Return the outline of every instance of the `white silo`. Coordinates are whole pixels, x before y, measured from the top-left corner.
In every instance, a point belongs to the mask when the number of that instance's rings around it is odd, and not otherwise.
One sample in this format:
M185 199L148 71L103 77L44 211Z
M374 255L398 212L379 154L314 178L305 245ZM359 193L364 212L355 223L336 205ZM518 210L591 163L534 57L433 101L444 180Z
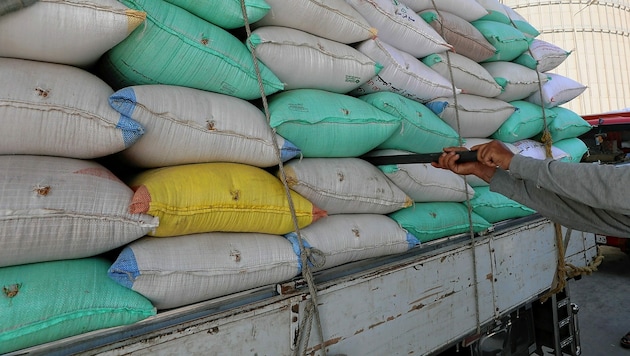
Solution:
M500 2L510 7L523 17L540 32L538 38L572 52L562 64L551 71L570 78L587 86L586 92L562 106L582 115L600 113L619 110L630 106L630 80L629 67L630 43L630 0L599 1L595 0L504 0Z

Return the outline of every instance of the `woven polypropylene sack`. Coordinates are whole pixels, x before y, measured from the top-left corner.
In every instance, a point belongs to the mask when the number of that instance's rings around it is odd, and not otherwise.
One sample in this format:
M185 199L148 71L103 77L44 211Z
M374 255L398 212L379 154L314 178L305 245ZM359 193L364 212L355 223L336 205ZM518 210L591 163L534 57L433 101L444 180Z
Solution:
M300 227L306 226L320 217L325 216L325 212L315 206L305 198L291 190L291 194L294 210L290 207L283 184L272 174L260 168L243 164L231 163L201 163L151 169L143 172L132 178L129 184L135 190L130 207L131 212L148 214L159 218L160 225L148 235L165 237L207 232L256 232L274 234L284 234L294 230L293 213Z
M437 115L452 127L463 137L472 137L481 138L488 137L498 129L514 112L515 108L510 104L502 100L467 94L461 94L455 97L438 98L426 104Z
M413 163L411 164L402 164L382 165L378 168L397 186L404 192L415 202L453 201L458 202L462 202L473 196L474 192L471 186L466 183L462 177L450 171L433 167L429 164L419 163ZM397 155L408 154L411 152L391 150L374 151L375 156Z
M297 146L305 157L356 157L370 151L390 137L400 126L400 118L393 116L378 109L363 100L347 95L314 89L296 89L275 94L269 98L270 125L277 130L277 133Z
M143 127L133 120L120 115L110 107L106 99L114 92L105 82L85 70L72 66L18 59L0 58L0 76L2 80L0 91L0 154L21 154L44 155L89 159L101 157L118 152L134 144L144 133Z
M127 6L147 13L147 19L144 25L138 28L125 39L103 55L97 65L96 71L116 90L132 85L151 84L166 84L183 86L231 95L248 100L262 98L258 77L259 72L262 83L262 88L267 95L284 89L283 85L273 73L262 63L255 66L251 54L246 45L228 31L165 1L141 0L120 0Z
M411 205L412 201L405 193L392 182L377 168L371 164L359 158L305 158L300 160L292 160L285 164L285 175L290 188L306 198L318 207L327 211L328 215L347 213L363 213L386 214Z
M377 35L377 30L369 24L367 20L344 0L329 0L325 2L314 0L294 0L290 1L280 0L267 0L273 9L259 21L252 24L254 28L262 26L280 26L298 29L318 36L342 43L350 44L362 41Z
M0 5L0 16L2 16L15 11L22 9L35 3L40 0L4 0Z
M499 193L491 191L489 186L474 187L475 192L474 196L470 201L472 211L491 223L495 223L504 220L527 216L534 214L535 210L529 208Z
M128 213L128 206L133 194L131 189L100 164L91 161L57 157L20 155L1 155L0 160L0 266L5 266L62 259L87 257L106 252L124 245L143 236L157 226L157 220L149 215Z
M518 57L528 49L531 39L527 37L519 30L508 24L496 21L484 20L478 20L471 23L475 28L481 32L488 42L496 48L495 54L491 57L483 61L485 62L500 61L510 61Z
M581 161L584 156L588 151L588 146L581 139L577 137L567 138L553 143L553 147L561 150L567 153L567 155L559 160L574 163L582 162Z
M372 25L377 29L378 37L389 44L400 50L410 54L417 58L423 57L433 53L440 53L453 48L428 24L415 12L401 2L388 0L346 0L354 8Z
M554 107L547 109L556 115L553 120L547 122L547 128L551 136L553 142L557 142L565 139L578 137L592 129L592 125L587 121L574 111L563 107ZM536 137L536 139L540 139L540 137Z
M446 147L459 145L459 137L456 131L442 120L423 104L392 92L378 92L361 96L358 98L369 103L379 109L401 119L400 129L392 134L389 138L379 145L376 149L395 149L409 151L419 153L429 153L439 151Z
M267 1L263 0L224 0L220 1L204 0L164 0L186 10L195 15L205 20L225 29L235 29L246 25L245 15L249 24L260 20L270 11L271 7ZM245 14L243 14L243 5L245 9Z
M425 203L417 203L410 207L400 210L388 215L404 228L414 235L420 242L425 242L448 236L470 232L471 228L475 233L483 231L491 227L490 223L475 213L469 214L467 207L463 204L459 202L429 202Z
M310 268L314 270L319 270L366 259L405 252L419 244L417 238L402 228L392 219L386 215L374 214L340 214L328 216L301 230L300 234L303 240L303 245L307 248L315 248L323 253L325 260L323 265ZM292 243L298 260L301 269L302 264L299 258L301 251L297 233L293 232L284 236Z
M549 108L557 107L566 103L574 99L583 93L587 88L587 86L568 77L554 73L544 73L548 80L535 92L524 100Z
M425 10L431 10L433 11L437 9L440 13L448 12L464 19L469 22L477 20L489 13L477 0L442 0L438 1L428 0L402 0L401 2L407 5L408 7L417 12L421 12Z
M418 14L441 35L449 44L453 46L455 52L465 56L476 62L481 62L494 56L496 52L496 48L489 42L481 32L465 19L449 12L443 11L437 12L434 10L424 10Z
M222 94L209 92L186 87L166 85L141 85L124 88L111 95L109 99L111 106L124 117L129 117L138 122L145 128L145 135L132 146L121 152L121 156L129 163L137 167L150 168L195 163L218 162L228 162L248 164L260 167L270 167L294 157L299 154L299 149L276 134L276 140L280 156L277 156L273 141L274 135L262 111L254 105L246 100Z
M448 52L440 54L433 54L422 59L422 62L446 78L452 81L457 88L461 89L462 93L482 96L487 97L498 97L502 92L502 88L495 79L482 65L463 55Z
M87 258L38 263L0 268L0 283L5 291L0 301L0 353L9 352L101 329L131 324L155 315L156 311L152 303L139 294L117 284L106 275L110 262L100 258Z
M240 233L214 232L181 236L171 238L145 237L130 244L122 250L108 271L109 276L121 285L131 289L145 296L159 309L173 308L267 285L279 283L291 279L299 273L298 260L289 242L281 236L256 233Z
M378 75L348 94L358 96L383 91L394 92L410 99L425 103L438 97L449 96L460 93L460 89L454 88L449 80L430 68L421 61L410 54L400 50L377 38L364 41L357 45L357 49L384 66Z
M554 69L564 62L572 52L565 50L554 44L538 39L534 39L530 45L528 51L526 51L514 60L513 62L526 66L529 68L534 69L540 72L546 72Z
M308 88L325 90L340 93L346 93L358 87L379 73L382 66L350 45L345 44L314 35L297 29L277 26L263 26L253 31L247 42L253 49L258 57L285 85L285 90Z
M524 139L532 138L542 132L545 127L545 123L550 123L556 118L557 114L549 109L542 108L541 106L522 100L518 100L509 102L515 107L515 112L490 136L501 141L512 143Z
M484 63L482 65L500 86L502 89L501 93L494 98L509 102L517 100L524 100L537 91L546 83L548 79L547 75L514 62L500 61Z
M143 11L134 10L115 0L86 0L64 1L41 0L21 10L0 17L0 56L66 64L87 68L94 64L102 54L127 37L130 33L144 22L146 15Z

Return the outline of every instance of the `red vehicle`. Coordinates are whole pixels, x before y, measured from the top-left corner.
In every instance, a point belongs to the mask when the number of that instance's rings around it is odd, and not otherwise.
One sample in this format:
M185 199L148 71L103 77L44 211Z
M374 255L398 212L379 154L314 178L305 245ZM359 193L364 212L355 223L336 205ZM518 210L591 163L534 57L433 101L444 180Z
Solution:
M589 115L581 116L592 125L592 129L580 137L589 148L589 153L582 158L582 162L598 162L602 164L613 164L618 167L626 169L630 166L630 110L610 113ZM596 240L599 244L617 247L622 251L626 253L630 253L630 239L611 236L600 235L596 235Z

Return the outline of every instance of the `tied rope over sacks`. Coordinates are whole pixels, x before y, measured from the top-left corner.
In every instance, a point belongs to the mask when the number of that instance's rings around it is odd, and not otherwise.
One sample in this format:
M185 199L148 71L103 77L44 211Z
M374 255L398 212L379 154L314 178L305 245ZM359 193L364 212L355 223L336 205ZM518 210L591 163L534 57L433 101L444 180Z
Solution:
M310 266L317 267L322 267L325 263L325 256L323 252L317 249L305 247L297 219L297 217L287 181L283 163L282 163L280 150L277 143L276 132L275 128L272 128L273 133L272 140L276 156L279 162L279 170L286 195L288 203L290 209L300 251L300 256L302 268L302 276L307 283L310 299L307 300L304 311L305 315L302 319L298 330L296 346L293 350L293 355L306 355L306 351L310 337L311 330L314 318L320 341L319 348L323 356L326 356L326 352L323 337L323 332L318 309L317 291ZM270 117L268 104L254 46L249 46L251 49L252 58L258 81L263 107L267 122L270 122ZM246 10L245 0L241 0L240 3L246 31L247 37L251 36L251 29Z

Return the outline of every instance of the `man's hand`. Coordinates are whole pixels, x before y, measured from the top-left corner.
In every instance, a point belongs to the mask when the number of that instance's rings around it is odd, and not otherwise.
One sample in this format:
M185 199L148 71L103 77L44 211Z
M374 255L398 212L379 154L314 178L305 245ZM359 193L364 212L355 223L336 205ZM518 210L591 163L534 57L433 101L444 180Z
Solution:
M477 151L477 162L458 162L459 156L458 152L468 150L463 147L450 147L444 148L444 152L437 162L432 163L433 167L447 169L457 174L464 175L473 174L489 183L498 167L507 170L514 154L501 142L495 140L484 144L473 146L470 151Z
M505 144L498 140L494 140L484 144L472 146L470 150L477 151L478 161L489 167L501 168L505 170L508 170L514 154Z

